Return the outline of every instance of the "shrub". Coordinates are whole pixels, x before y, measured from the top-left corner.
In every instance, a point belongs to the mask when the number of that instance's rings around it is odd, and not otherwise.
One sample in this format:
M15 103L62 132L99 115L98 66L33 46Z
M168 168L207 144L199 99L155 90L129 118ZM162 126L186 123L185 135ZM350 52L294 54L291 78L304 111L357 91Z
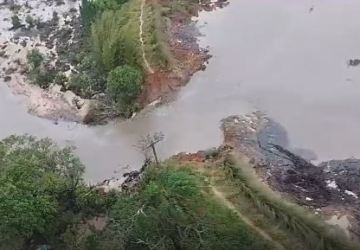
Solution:
M68 80L67 76L63 73L60 73L56 74L56 75L54 79L54 83L59 85L64 86L65 84Z
M134 102L141 92L142 88L143 76L141 71L137 69L127 65L123 66L120 66L111 71L108 76L107 87L107 93L115 102L126 105L133 104Z
M40 67L40 66L44 61L45 58L43 54L37 49L34 49L30 51L27 56L28 64L30 64L30 67L33 69Z
M184 168L178 169L172 166L163 166L159 168L150 167L145 173L139 192L134 194L120 196L110 211L110 224L105 235L100 240L109 244L112 238L113 244L120 243L115 249L157 249L161 250L174 249L206 249L229 250L233 249L254 250L273 249L243 224L235 214L204 193L201 187L205 184L201 179L189 169ZM101 249L111 249L102 247Z
M22 25L20 20L18 16L17 15L13 15L11 18L12 23L13 27L11 28L16 29L17 29L21 27Z
M139 48L138 29L138 16L133 14L136 10L124 5L123 8L117 11L105 11L93 24L91 28L91 37L92 51L100 67L101 67L106 71L110 71L118 66L126 64L134 66L138 66L138 61L141 56Z
M38 85L42 88L48 88L52 81L55 79L56 73L54 69L49 67L43 66L41 66L37 68L32 70L30 73L30 78L32 81L32 83Z
M91 25L95 20L98 15L107 10L117 10L121 8L123 4L127 2L129 0L100 0L96 1L86 0L82 0L82 2L80 10L81 19L84 30L87 32L90 30Z
M88 0L82 0L82 3L80 9L80 14L82 25L84 29L86 32L89 31L92 23L95 19L96 15L98 14L98 10L96 6L94 1Z
M29 75L31 80L33 84L39 85L42 88L47 88L54 79L56 75L54 68L49 65L45 65L45 57L39 50L35 49L33 49L28 53L27 57L28 63L30 66L30 70Z
M60 149L48 139L38 140L29 136L12 136L0 142L0 199L1 203L0 208L0 249L18 249L12 245L23 241L28 243L20 249L32 249L29 243L39 240L50 239L57 231L65 230L62 225L60 218L65 211L76 212L77 196L76 190L82 185L82 174L84 170L84 166L80 163L79 159L74 156L70 148Z
M34 18L30 15L27 15L25 20L28 25L29 28L31 28L35 26L35 22Z
M96 4L97 9L101 11L110 10L116 10L121 8L123 4L124 4L129 1L127 0L96 0L98 1L94 1L95 6Z
M95 84L93 80L88 74L78 73L76 74L71 75L68 87L75 93L85 98L90 98L93 93L94 93L93 88L93 87Z

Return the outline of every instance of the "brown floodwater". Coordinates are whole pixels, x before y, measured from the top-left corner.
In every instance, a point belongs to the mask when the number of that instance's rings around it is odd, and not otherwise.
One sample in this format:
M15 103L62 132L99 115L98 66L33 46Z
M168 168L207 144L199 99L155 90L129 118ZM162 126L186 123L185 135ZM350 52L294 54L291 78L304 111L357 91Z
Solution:
M223 139L219 127L221 119L231 114L242 114L257 110L265 112L285 127L292 147L309 149L316 153L320 161L335 158L360 157L360 134L357 130L360 126L360 67L349 67L347 63L349 59L360 59L360 1L354 0L233 0L228 7L211 13L203 12L198 19L199 30L205 35L199 38L202 46L208 46L213 56L205 72L200 72L195 75L189 84L180 91L176 100L170 104L148 110L125 122L112 122L104 126L90 127L78 124L61 122L57 126L52 122L32 116L26 113L25 103L20 96L13 96L5 84L0 84L0 138L6 137L11 134L29 133L40 137L50 137L62 145L73 145L77 147L76 152L87 166L86 176L89 181L96 181L113 176L118 176L129 169L138 168L144 159L135 146L142 135L162 131L166 138L158 147L161 159L182 151L191 152L219 145Z

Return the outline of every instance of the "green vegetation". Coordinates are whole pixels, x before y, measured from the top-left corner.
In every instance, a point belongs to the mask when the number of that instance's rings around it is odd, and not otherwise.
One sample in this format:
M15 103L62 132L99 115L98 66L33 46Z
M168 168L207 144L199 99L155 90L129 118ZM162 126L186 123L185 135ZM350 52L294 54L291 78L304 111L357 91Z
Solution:
M107 91L109 95L114 101L122 104L127 106L132 104L134 102L141 92L142 86L142 78L143 80L142 72L130 66L124 65L126 66L120 66L111 71L109 74L107 82Z
M72 153L71 148L60 149L49 140L38 140L29 136L12 136L0 142L0 249L30 249L38 244L57 244L62 235L70 224L78 223L81 217L91 213L93 208L97 207L98 200L91 191L82 183L82 175L84 167ZM102 211L98 208L97 212Z
M77 74L72 74L70 79L69 86L75 93L86 98L92 98L90 97L94 94L93 87L95 86L95 82L93 78L91 78L91 75L88 75L83 73L79 73Z
M80 10L81 19L83 27L86 33L87 32L88 32L90 28L92 23L95 19L98 12L97 6L95 5L95 1L83 0L82 1L82 2Z
M12 29L16 29L15 30L21 27L22 25L20 20L18 16L19 15L14 14L16 15L14 15L11 17L11 21L13 26Z
M36 249L41 246L47 246L46 249L110 250L115 249L247 249L273 249L270 245L245 225L235 214L209 195L206 188L207 183L198 175L188 168L178 168L175 163L159 167L151 166L147 169L138 189L130 193L115 193L101 194L94 189L84 185L82 178L84 167L73 154L71 148L59 148L48 139L38 140L29 136L12 136L0 142L0 249ZM105 227L95 228L90 222L95 218L103 218L106 223Z
M126 83L126 88L122 88L121 99L118 93L112 93L114 84L106 82L112 78L113 72L120 67L132 67L141 71L141 84L143 86L149 72L166 72L171 71L178 72L182 65L173 55L169 45L168 34L170 30L170 18L177 10L181 13L177 19L181 18L186 21L190 21L190 14L198 2L188 0L180 1L161 1L123 0L82 0L80 11L81 27L79 34L77 29L73 37L71 28L64 28L58 31L60 36L75 41L69 46L56 46L57 60L50 65L43 54L41 65L34 61L37 54L41 54L35 50L29 54L29 77L32 83L47 89L51 83L60 84L63 91L70 90L83 98L99 100L94 106L100 114L96 117L109 117L115 115L129 115L140 107L138 90L143 90L138 81ZM40 20L34 20L29 14L25 20L28 28L41 25ZM66 80L60 73L71 69L71 74ZM21 25L15 15L13 19L14 27ZM55 24L58 20L57 12L53 12L53 20ZM187 14L182 13L187 10Z
M287 241L287 245L289 249L303 249L299 245L305 245L305 249L338 250L356 249L347 239L344 233L336 228L323 223L319 218L298 206L288 203L282 198L276 195L264 185L258 181L258 179L247 164L236 162L232 156L228 156L220 166L221 172L216 174L218 179L215 185L228 186L224 188L232 191L231 199L235 205L239 201L237 206L241 210L248 205L248 211L244 211L255 217L254 214L259 214L263 215L260 219L259 225L269 230L273 230L271 224L281 231L286 232L286 234L275 232L274 238L279 237L279 241ZM223 179L219 178L219 175L223 175Z
M107 250L130 249L217 249L268 250L272 249L303 250L311 249L328 250L346 250L355 249L335 227L326 226L315 216L310 215L307 211L287 202L275 195L255 178L250 169L227 156L224 161L221 155L211 152L209 163L195 166L180 165L176 160L148 166L136 188L125 192L114 191L107 193L100 192L97 188L86 186L82 178L84 167L79 160L72 152L72 148L60 148L48 139L38 140L30 136L12 136L0 141L0 249L9 250L36 249L42 246L46 249ZM93 223L97 220L103 221L102 227Z
M54 79L56 75L56 73L54 69L46 62L45 57L38 49L33 49L28 53L27 58L29 66L29 73L30 79L32 83L38 85L43 88L47 88Z
M70 80L68 84L68 88L75 92L77 94L81 96L86 98L90 98L97 93L104 92L106 85L106 80L107 74L101 68L97 66L97 63L90 52L88 53L81 53L79 56L80 65L79 63L77 66L78 73L74 73L70 75Z
M121 8L123 4L124 4L129 0L97 0L93 1L89 0L82 0L81 8L80 11L82 24L86 32L88 32L89 31L92 24L101 13L107 10L117 10Z
M136 102L141 91L145 74L147 69L144 64L139 34L140 32L140 22L141 0L134 0L130 1L122 0L94 0L96 1L82 0L81 17L85 34L90 42L81 55L79 61L81 62L77 67L78 73L73 74L67 87L83 97L90 98L95 94L103 92L107 94L108 106L114 108L120 113L126 116L137 109L138 105ZM144 50L152 67L166 69L172 67L175 63L171 56L170 48L168 48L166 35L168 19L165 15L166 12L161 5L155 2L150 2L145 5L143 14L144 22L143 28ZM134 72L129 67L135 68L141 72L136 73L137 77L132 82L130 78L125 81L114 80L115 72L120 72L120 68L127 69L127 71Z
M110 215L112 219L107 232L103 234L107 239L114 238L120 244L119 249L190 249L227 249L260 250L273 248L253 232L233 213L204 192L203 187L206 183L199 176L194 174L191 169L185 168L177 169L176 164L164 165L160 168L151 167L146 173L138 192L130 195L121 195L112 208Z
M34 20L34 19L31 15L27 15L25 20L28 25L29 28L33 28L35 26L36 20Z
M145 51L148 57L150 64L157 67L168 69L173 69L178 62L173 56L168 44L168 39L167 35L168 25L170 21L167 15L167 7L159 3L154 2L145 6L144 21L144 33Z
M142 88L144 71L142 63L141 51L139 41L139 26L140 4L139 0L128 1L124 0L94 0L96 1L83 0L81 11L81 17L85 36L89 41L88 45L80 55L78 59L80 63L76 66L77 72L71 75L67 88L73 91L77 94L86 98L90 98L99 93L106 93L107 109L116 109L110 113L117 113L127 115L137 108L136 100ZM123 80L116 76L116 72L122 75ZM123 73L128 70L129 78Z
M110 10L104 11L100 17L93 23L91 31L92 51L99 65L107 72L118 66L126 64L134 66L139 65L139 59L141 56L139 46L138 29L139 31L137 6L131 3L138 1L135 0L130 3L124 5L121 9L116 11Z
M63 73L60 73L56 74L56 75L54 79L54 83L60 85L60 86L64 86L65 84L68 80L67 76Z
M44 61L45 59L43 54L37 49L32 49L27 56L28 62L31 68L36 69L34 68L39 68Z

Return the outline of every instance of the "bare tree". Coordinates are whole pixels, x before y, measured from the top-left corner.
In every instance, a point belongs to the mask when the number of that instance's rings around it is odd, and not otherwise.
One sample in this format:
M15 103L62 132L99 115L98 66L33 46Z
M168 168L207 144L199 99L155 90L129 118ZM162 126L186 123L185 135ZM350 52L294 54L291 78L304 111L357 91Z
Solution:
M158 132L151 135L149 134L145 136L143 136L139 142L139 146L138 147L144 152L146 160L148 158L149 158L147 154L150 149L153 154L154 158L157 165L159 165L159 161L156 149L156 144L160 142L164 139L164 137L163 133L159 132Z

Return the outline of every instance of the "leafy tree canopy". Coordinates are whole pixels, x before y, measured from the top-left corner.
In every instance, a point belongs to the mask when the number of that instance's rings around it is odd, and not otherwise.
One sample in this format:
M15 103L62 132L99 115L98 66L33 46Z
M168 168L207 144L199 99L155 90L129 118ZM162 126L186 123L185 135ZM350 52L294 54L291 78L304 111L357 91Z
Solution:
M30 136L12 136L0 142L0 246L10 246L12 242L19 243L22 239L23 243L29 240L40 240L51 237L59 228L59 218L64 211L76 211L76 190L81 184L84 167L80 162L78 158L73 155L71 148L67 148L61 149L56 146L48 139L38 140Z
M127 65L123 66L120 66L116 68L109 73L107 84L107 92L112 98L115 102L119 102L125 104L131 104L138 97L141 92L143 79L143 76L141 71L137 69Z

